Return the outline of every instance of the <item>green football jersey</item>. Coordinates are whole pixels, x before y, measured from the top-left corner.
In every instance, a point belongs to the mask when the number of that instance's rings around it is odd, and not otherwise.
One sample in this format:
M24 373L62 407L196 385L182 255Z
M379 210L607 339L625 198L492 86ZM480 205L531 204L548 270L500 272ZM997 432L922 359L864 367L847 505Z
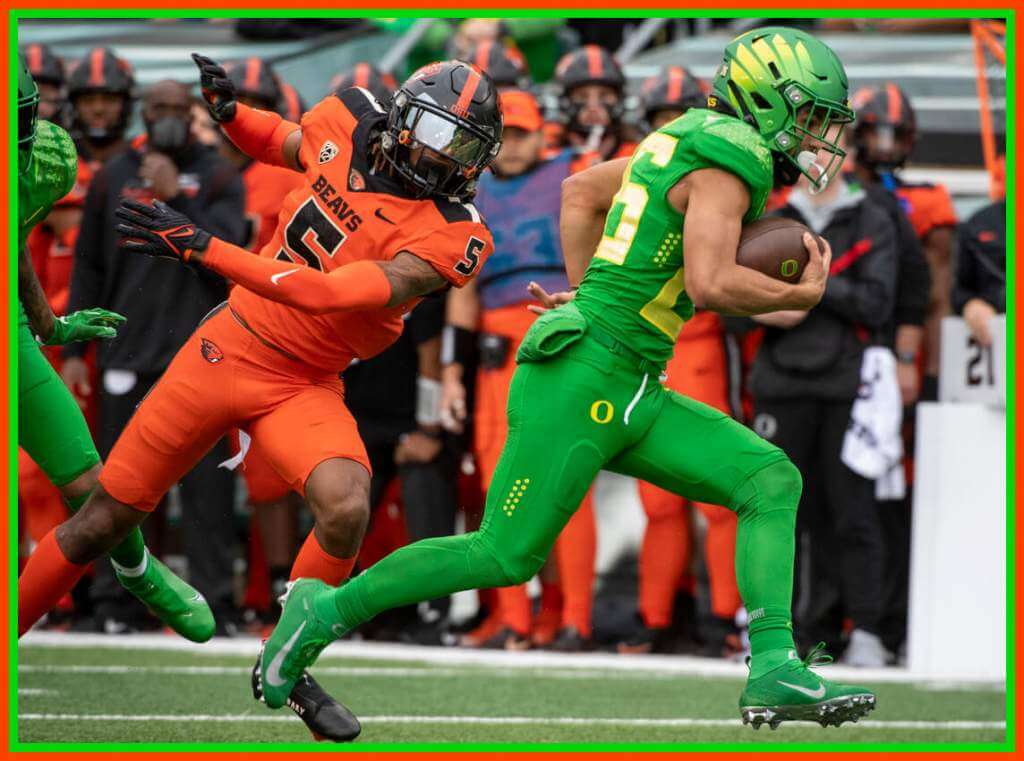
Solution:
M55 203L73 189L77 174L77 152L73 141L65 130L45 120L38 120L31 160L24 173L19 176L19 252L24 246L31 229L47 216Z
M688 173L703 168L718 168L736 175L748 186L751 202L743 222L753 221L761 215L773 183L773 161L768 145L755 129L736 118L703 109L693 109L642 140L633 154L605 222L604 233L574 300L584 315L649 360L661 363L670 359L681 328L694 312L692 301L685 293L683 267L683 216L667 200L668 191Z

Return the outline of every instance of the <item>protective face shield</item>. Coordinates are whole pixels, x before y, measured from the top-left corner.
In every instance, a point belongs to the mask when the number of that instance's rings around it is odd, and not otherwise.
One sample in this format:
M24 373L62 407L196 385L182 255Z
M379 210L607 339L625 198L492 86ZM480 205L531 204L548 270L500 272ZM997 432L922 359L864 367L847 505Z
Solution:
M181 155L189 141L189 123L177 117L167 116L146 123L149 146L152 150L167 154L173 157Z

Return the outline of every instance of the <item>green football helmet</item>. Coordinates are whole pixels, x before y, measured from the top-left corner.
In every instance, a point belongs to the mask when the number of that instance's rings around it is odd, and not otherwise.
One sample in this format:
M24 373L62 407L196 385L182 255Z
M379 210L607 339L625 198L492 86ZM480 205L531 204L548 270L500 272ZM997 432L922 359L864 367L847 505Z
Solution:
M19 174L24 172L30 164L33 144L35 139L38 107L40 98L38 88L31 74L24 56L19 52L18 101L18 152Z
M787 27L763 27L741 34L726 47L723 61L714 80L708 106L715 108L724 103L738 116L759 131L767 141L775 159L776 178L783 184L794 184L801 174L809 179L813 190L822 190L841 168L845 154L839 144L843 125L853 122L854 114L848 99L848 80L841 62L829 47L808 33ZM825 167L817 162L823 153L828 158Z

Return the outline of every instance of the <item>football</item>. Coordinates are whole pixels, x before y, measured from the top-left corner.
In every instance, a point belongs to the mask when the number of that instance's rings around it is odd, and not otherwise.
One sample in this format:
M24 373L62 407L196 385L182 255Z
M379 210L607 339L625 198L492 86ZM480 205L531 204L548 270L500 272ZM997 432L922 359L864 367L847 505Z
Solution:
M761 219L743 227L737 252L737 264L757 270L770 277L790 283L798 283L808 260L808 253L802 241L803 234L810 231L804 224L780 216ZM815 235L820 250L824 252L824 243L819 236Z

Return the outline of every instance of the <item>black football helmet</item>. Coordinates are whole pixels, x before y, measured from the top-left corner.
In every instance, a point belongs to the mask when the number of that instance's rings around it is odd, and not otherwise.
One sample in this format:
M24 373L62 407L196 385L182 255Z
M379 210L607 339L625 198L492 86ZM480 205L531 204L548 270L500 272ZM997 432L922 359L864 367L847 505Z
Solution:
M97 47L90 50L70 71L67 81L68 97L72 107L72 131L82 135L95 144L108 144L122 137L129 123L135 96L135 81L131 66L108 48ZM94 92L105 92L123 96L124 100L118 122L112 127L92 128L82 122L74 103L79 96Z
M465 59L487 73L498 88L513 88L523 90L529 90L533 84L525 58L519 50L492 40L485 40L477 45L468 52Z
M662 111L677 111L684 112L691 108L706 108L708 86L696 77L686 68L679 66L668 66L659 74L648 79L643 83L640 96L645 124L648 131L655 113Z
M559 105L567 125L570 130L586 134L589 130L578 122L580 108L570 97L574 89L589 84L598 84L608 86L618 94L617 102L609 107L609 114L613 127L621 122L625 109L624 97L625 77L621 68L608 51L599 46L590 44L565 54L556 65L555 79L561 90Z
M282 93L277 76L271 64L265 60L254 56L225 65L229 79L234 85L236 95L254 102L261 110L274 111L282 97Z
M369 91L383 107L387 108L397 87L397 83L391 73L384 73L368 62L360 62L351 68L336 75L331 81L329 86L332 93L339 96L345 91L353 87L359 87Z
M53 53L48 46L40 43L32 43L24 48L22 53L32 77L37 84L48 85L58 89L56 98L47 99L40 92L39 117L63 126L67 117L67 108L64 66L62 60Z
M856 120L853 137L859 163L881 172L890 172L902 166L908 158L916 139L916 115L906 94L895 83L889 82L879 87L863 89L856 92L852 99L852 105L856 113ZM867 142L867 135L872 128L877 138L872 146Z
M486 73L462 61L453 60L428 64L416 71L396 92L389 109L386 128L381 137L382 154L397 175L415 190L418 196L439 195L465 200L473 197L477 180L497 154L501 144L502 118L495 85Z

